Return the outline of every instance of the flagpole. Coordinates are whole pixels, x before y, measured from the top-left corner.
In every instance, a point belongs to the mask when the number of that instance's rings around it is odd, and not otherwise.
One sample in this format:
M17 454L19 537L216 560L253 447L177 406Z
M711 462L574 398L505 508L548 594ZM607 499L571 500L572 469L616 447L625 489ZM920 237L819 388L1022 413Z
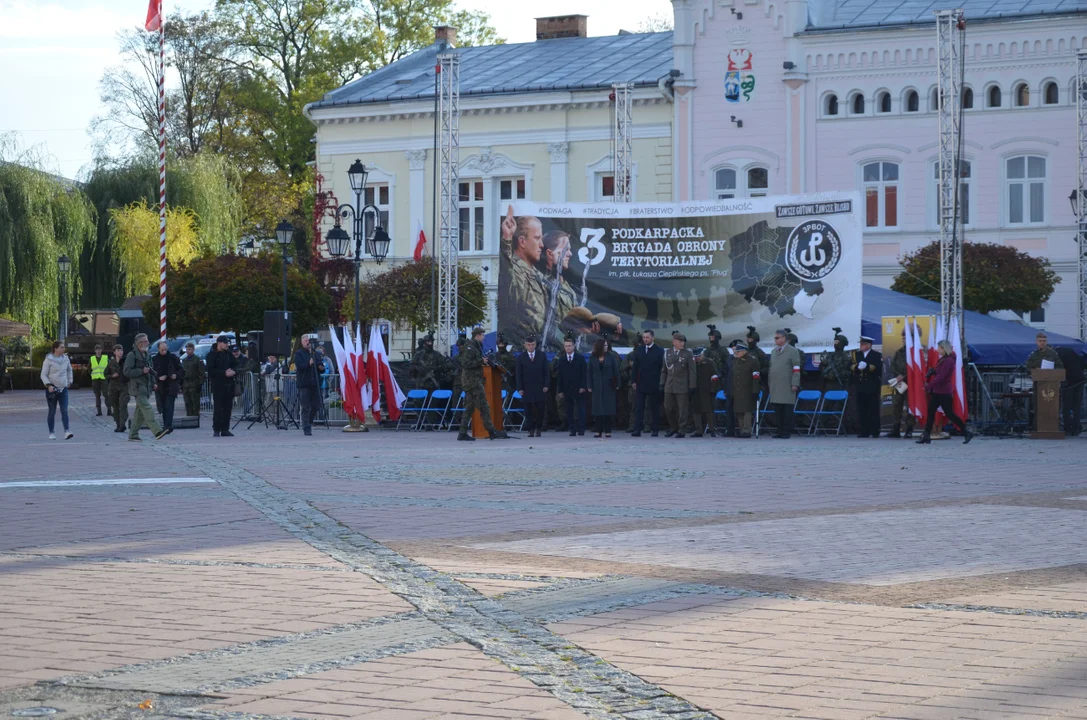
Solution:
M166 232L166 121L165 88L165 19L163 15L163 0L158 0L160 57L158 85L159 97L158 101L159 115L159 156L160 202L159 206L160 236L160 337L165 338L167 330L166 291Z

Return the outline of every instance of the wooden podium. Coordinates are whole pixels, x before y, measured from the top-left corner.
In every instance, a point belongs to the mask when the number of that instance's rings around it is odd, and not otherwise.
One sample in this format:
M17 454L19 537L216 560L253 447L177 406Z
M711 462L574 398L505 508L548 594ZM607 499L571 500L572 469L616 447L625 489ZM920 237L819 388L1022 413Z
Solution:
M484 366L483 371L485 395L490 409L491 419L495 429L504 430L504 418L502 404L502 372L494 367ZM476 438L489 438L489 434L485 428L480 414L477 410L471 419L472 435Z
M1031 439L1064 439L1066 434L1059 429L1059 415L1061 394L1060 383L1065 380L1065 369L1035 369L1031 371L1034 388L1035 418L1035 429L1031 434Z

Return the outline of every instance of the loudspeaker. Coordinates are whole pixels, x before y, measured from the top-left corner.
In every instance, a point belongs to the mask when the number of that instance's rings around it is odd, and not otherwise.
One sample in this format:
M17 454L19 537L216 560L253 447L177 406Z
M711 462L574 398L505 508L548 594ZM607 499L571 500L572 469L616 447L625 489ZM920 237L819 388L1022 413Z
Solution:
M292 313L288 311L264 311L264 327L262 335L262 357L271 354L286 356L291 355L292 339Z
M247 333L246 339L248 344L252 344L256 346L256 353L255 358L259 361L263 363L267 355L264 351L263 331L259 330L252 330Z

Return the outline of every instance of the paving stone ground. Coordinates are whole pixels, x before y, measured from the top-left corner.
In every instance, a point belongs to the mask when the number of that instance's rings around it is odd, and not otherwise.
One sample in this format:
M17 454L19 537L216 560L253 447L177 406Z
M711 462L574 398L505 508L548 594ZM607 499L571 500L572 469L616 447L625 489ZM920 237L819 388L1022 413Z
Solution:
M835 438L748 441L546 437L458 444L453 434L376 431L360 436L318 429L313 436L242 425L233 439L215 439L205 428L132 444L93 414L93 397L77 390L72 397L73 440L48 441L39 393L0 394L0 717L46 705L55 717L558 718L1087 718L1087 441L1042 442L980 438L971 445Z

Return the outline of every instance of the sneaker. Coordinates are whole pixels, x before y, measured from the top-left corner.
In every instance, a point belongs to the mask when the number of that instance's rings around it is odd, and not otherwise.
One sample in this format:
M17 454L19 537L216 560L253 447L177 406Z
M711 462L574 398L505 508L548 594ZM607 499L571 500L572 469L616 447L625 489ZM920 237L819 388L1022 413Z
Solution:
M69 431L65 431L65 441L74 437L73 433Z
M131 442L141 442L141 438L137 436L133 437L130 436L128 439Z
M167 429L160 429L160 431L154 434L154 439L159 440L166 436L169 433Z
M52 440L56 440L56 436L54 433L50 433L49 435L49 439Z

